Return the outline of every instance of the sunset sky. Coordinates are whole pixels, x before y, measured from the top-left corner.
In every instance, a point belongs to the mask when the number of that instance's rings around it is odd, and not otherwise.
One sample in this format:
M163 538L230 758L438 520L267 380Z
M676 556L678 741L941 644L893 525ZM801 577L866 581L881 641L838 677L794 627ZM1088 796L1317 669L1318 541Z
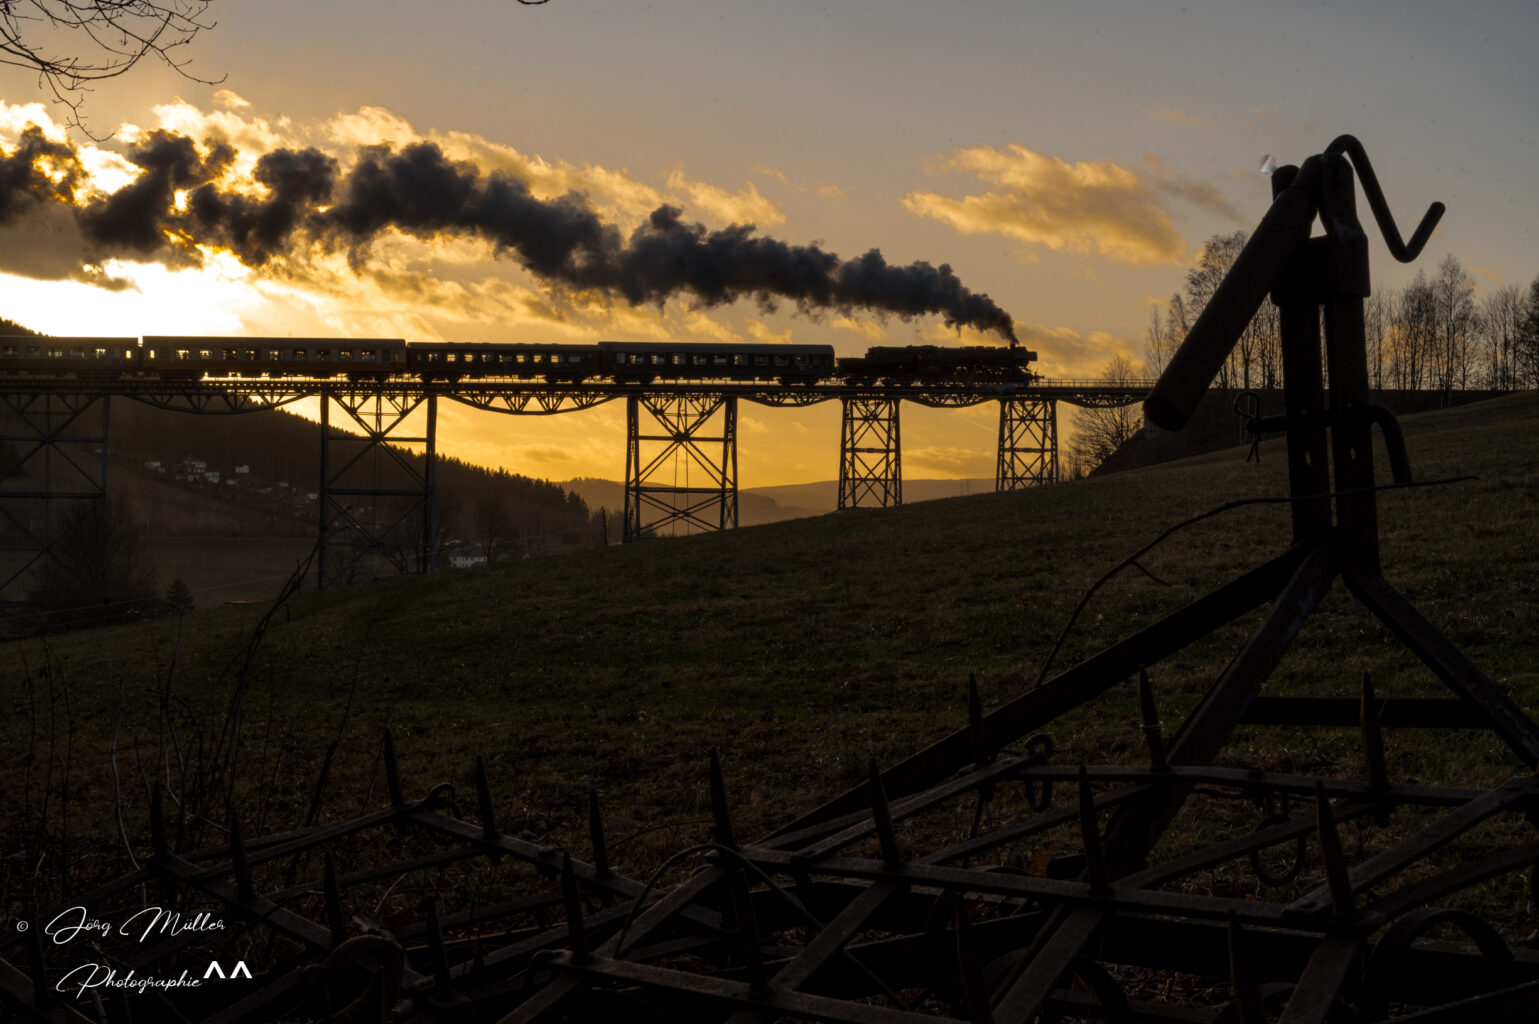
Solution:
M538 202L590 214L625 238L665 204L707 231L754 224L755 236L854 258L878 248L889 265L948 264L964 286L1002 306L1048 376L1093 375L1116 352L1140 358L1151 306L1170 297L1206 237L1255 225L1270 196L1262 156L1296 163L1345 132L1363 140L1405 233L1433 199L1449 210L1419 264L1395 266L1376 237L1371 252L1376 280L1396 284L1453 252L1486 289L1539 276L1535 194L1539 9L1531 0L1300 6L1217 3L722 2L372 3L223 2L209 9L217 24L183 52L204 85L147 63L89 94L83 113L102 143L64 129L65 114L24 70L0 67L0 157L14 156L29 122L78 154L78 200L103 202L139 172L126 158L159 127L190 138L222 195L262 200L257 160L273 150L319 150L345 178L365 147L434 142L445 163L468 162L478 179L516 179ZM773 340L828 344L852 354L873 343L997 343L997 335L950 327L935 313L907 320L866 310L770 310L751 298L710 306L688 291L632 306L624 296L564 286L526 268L525 254L472 231L408 232L387 226L364 237L298 236L258 256L213 233L151 250L89 237L58 203L0 204L0 315L51 334L370 335L422 340L544 341L619 338ZM547 479L623 475L624 409L615 404L556 418L491 416L447 405L440 414L442 450ZM838 475L838 407L739 410L742 486L825 480ZM997 406L939 413L903 406L904 464L908 477L992 476Z

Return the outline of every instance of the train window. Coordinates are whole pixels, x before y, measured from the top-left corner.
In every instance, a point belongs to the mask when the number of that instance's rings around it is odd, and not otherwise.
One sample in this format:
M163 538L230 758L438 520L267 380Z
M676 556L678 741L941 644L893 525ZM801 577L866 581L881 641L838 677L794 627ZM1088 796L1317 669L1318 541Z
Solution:
M531 358L531 361L536 364L543 364L545 360L545 356L544 353L534 353Z
M691 361L692 365L701 366L707 365L707 358L703 355L698 354L691 357Z
M764 354L756 354L754 357L754 364L757 366L769 366L769 357Z
M207 349L198 350L198 355L201 360L207 361L212 360L213 356L212 350Z
M258 351L255 349L246 349L244 352L244 358L248 361L256 361L258 358Z
M280 361L282 358L282 353L280 349L268 349L266 355L267 360L272 361Z
M744 366L748 365L748 357L744 354L734 354L732 358L732 362L734 366Z
M360 354L362 360L367 361L376 361L376 353L372 350L363 350Z
M222 360L232 361L237 357L234 349L224 349L220 351Z
M685 365L686 361L686 355L677 353L672 355L672 365Z
M803 354L799 354L794 357L794 364L799 367L807 367L807 357Z
M296 361L305 361L307 358L307 350L302 348L293 350L293 359Z
M526 362L526 354L522 353L517 353L514 357L515 363L522 364Z
M775 365L778 367L784 367L788 365L787 357L783 355L775 355Z
M85 352L81 349L70 349L70 357L77 359L83 359L85 356Z
M186 361L190 359L190 351L185 349L177 349L174 354L174 359Z
M352 350L348 349L344 349L339 351L339 358L344 361L351 361L353 358Z
M654 366L661 366L666 364L666 357L662 354L653 354L651 361Z
M7 345L0 349L0 357L11 358L15 358L18 353L16 346L12 345Z
M103 347L94 348L93 357L99 359L105 359L107 356L107 349Z
M444 357L447 362L457 362L458 360L459 354L454 352L448 352Z
M723 366L727 365L728 359L725 354L715 354L712 358L713 364L716 366Z

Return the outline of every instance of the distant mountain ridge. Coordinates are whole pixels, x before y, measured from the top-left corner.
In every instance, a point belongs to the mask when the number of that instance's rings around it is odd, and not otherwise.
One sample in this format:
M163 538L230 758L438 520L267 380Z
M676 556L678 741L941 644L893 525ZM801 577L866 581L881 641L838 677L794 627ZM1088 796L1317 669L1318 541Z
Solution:
M738 496L739 526L749 526L822 515L835 511L838 505L838 481L822 481L810 483L783 485L741 489ZM939 499L994 491L993 479L974 478L970 479L923 479L902 481L904 503ZM576 478L562 482L559 486L579 495L591 509L604 508L611 519L617 519L623 514L624 486L622 482L598 478Z

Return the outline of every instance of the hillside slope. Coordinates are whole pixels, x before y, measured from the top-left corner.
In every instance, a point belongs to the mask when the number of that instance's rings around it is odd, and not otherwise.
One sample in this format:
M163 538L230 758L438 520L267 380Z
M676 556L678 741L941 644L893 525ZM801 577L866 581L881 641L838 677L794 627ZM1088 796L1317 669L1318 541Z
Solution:
M464 783L477 753L485 757L508 828L581 843L588 788L604 790L615 836L703 816L707 751L721 747L744 833L760 833L863 778L868 757L888 763L962 724L968 675L976 675L989 707L1029 690L1070 611L1092 581L1170 526L1227 502L1286 493L1281 444L1267 443L1259 467L1234 450L1037 491L978 495L359 586L296 598L270 622L243 684L228 670L262 609L225 609L125 628L0 647L0 670L11 680L0 741L10 751L62 749L63 720L40 717L38 693L67 686L76 778L103 779L114 721L123 720L119 746L157 764L170 730L215 732L227 707L244 705L240 796L255 831L297 821L326 747L334 742L328 814L375 808L383 798L378 737L393 728L411 795L445 778ZM1447 635L1530 710L1539 698L1539 454L1527 440L1539 432L1539 395L1526 394L1404 421L1417 479L1476 476L1461 483L1386 492L1379 498L1386 575ZM1177 533L1099 591L1055 658L1061 668L1135 631L1284 549L1290 538L1285 505L1249 505ZM1367 669L1383 696L1436 692L1438 684L1337 587L1273 678L1272 691L1352 694ZM1123 686L1054 726L1060 761L1140 759L1137 710ZM1233 654L1254 614L1156 666L1161 703L1178 716ZM1479 743L1430 751L1402 732L1391 747L1392 773L1450 781L1512 774ZM1316 731L1270 749L1262 760L1306 771L1355 756L1357 738ZM625 845L621 856L644 863L682 844L677 825ZM75 802L76 827L115 848L110 806ZM38 790L6 783L0 836L25 815Z

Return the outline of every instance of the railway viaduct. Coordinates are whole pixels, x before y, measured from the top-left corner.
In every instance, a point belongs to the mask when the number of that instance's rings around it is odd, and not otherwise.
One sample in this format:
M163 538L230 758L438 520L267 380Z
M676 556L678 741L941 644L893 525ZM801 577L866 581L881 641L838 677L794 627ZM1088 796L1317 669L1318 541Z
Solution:
M342 562L371 559L400 573L434 570L436 423L440 399L511 415L554 415L623 400L627 408L624 539L629 541L682 528L708 532L737 526L737 409L742 401L781 407L841 402L839 508L894 506L902 503L900 407L904 401L942 409L999 403L996 490L1007 491L1056 481L1058 470L1057 403L1109 408L1142 400L1153 381L1115 387L1098 380L964 381L854 385L833 381L811 384L712 382L625 384L603 381L555 384L492 380L427 382L405 375L374 381L232 378L179 382L141 378L0 377L0 406L9 422L3 437L14 455L0 471L0 530L8 535L0 596L52 549L61 505L106 497L111 402L127 399L194 415L229 415L278 408L306 399L320 399L317 579L324 588ZM383 460L394 470L388 486L357 471L371 460ZM419 464L400 454L408 446L425 453Z

